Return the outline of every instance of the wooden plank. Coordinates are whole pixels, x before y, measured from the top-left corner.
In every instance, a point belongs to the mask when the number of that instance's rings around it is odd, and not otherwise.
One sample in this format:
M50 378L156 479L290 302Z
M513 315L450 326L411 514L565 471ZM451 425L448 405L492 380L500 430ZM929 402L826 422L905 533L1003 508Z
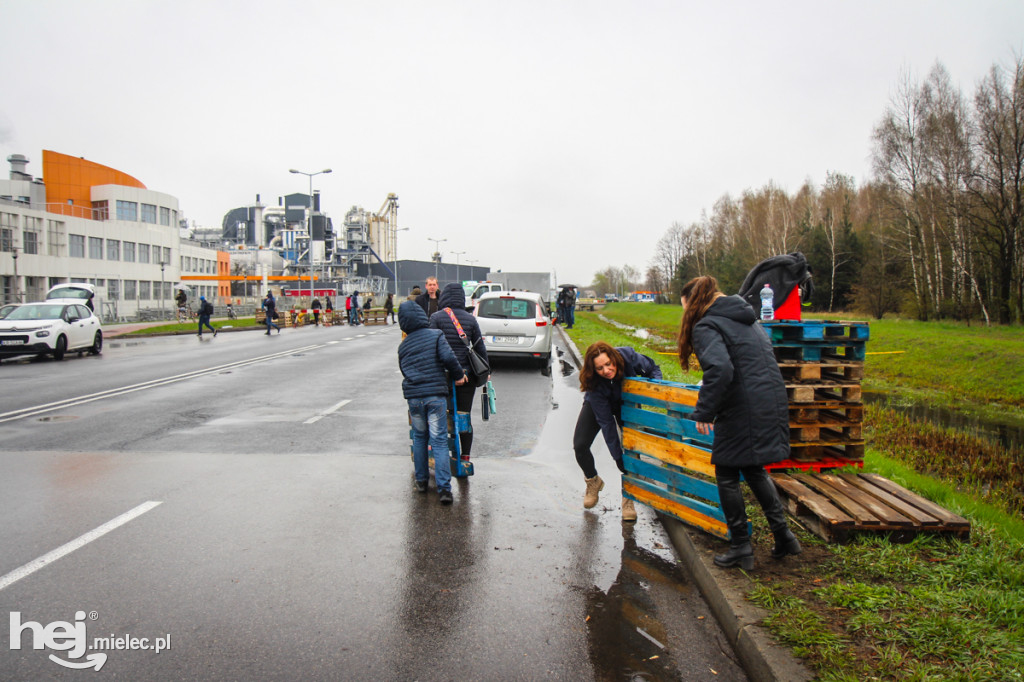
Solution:
M726 520L723 512L718 504L712 504L690 497L672 492L650 481L627 474L622 477L623 484L628 483L668 502L688 508L695 513L712 520L718 521L724 524Z
M937 518L941 524L952 529L969 529L970 525L968 520L947 510L936 504L879 475L870 473L861 473L861 477L907 503Z
M867 509L876 517L885 524L891 526L913 526L913 521L885 504L873 496L866 493L858 487L835 475L827 473L818 473L817 478L826 482L835 489L841 492L847 497Z
M794 478L808 487L829 499L832 504L840 508L855 519L858 525L867 526L881 526L883 522L868 509L842 492L836 489L826 482L818 478L816 474L794 474Z
M862 362L818 362L814 363L794 361L780 361L779 365L780 371L787 380L806 381L821 380L825 379L837 381L858 381L864 378L864 368Z
M656 381L649 381L641 379L632 378L624 380L622 385L623 399L628 394L644 396L669 403L675 403L692 407L696 405L699 388L700 387L672 382Z
M835 474L851 485L856 486L868 494L877 498L890 507L898 511L905 516L911 519L915 524L923 526L934 526L940 523L938 519L892 495L856 474Z
M624 428L622 442L624 450L631 450L680 467L714 477L714 468L710 461L711 454L709 450L685 443L669 440L628 428Z
M693 420L684 418L676 413L663 414L631 407L624 403L622 410L622 422L624 427L640 430L653 431L663 434L673 434L684 440L691 440L705 444L709 447L713 440L713 435L704 435L699 433Z
M623 458L624 465L626 472L668 486L669 492L687 496L691 496L719 504L719 497L717 484L702 479L688 476L681 471L670 468L662 463L655 464L644 461L626 452Z
M720 538L728 539L729 534L728 529L724 522L705 517L683 505L672 502L647 491L627 480L623 480L623 493L627 497L671 516L683 522L700 528Z

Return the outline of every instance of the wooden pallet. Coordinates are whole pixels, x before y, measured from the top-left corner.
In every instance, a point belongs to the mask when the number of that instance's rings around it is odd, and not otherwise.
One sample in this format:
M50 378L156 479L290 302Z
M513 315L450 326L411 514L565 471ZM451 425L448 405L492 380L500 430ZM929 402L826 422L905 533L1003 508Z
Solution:
M861 423L863 419L863 404L846 404L835 401L826 401L818 403L790 404L790 423L812 424L825 419L835 419L850 423Z
M843 342L826 341L822 342L778 341L773 343L776 359L780 364L787 361L796 361L816 363L829 360L850 361L863 361L866 355L865 342L857 339Z
M785 384L789 403L835 402L854 403L860 403L862 398L862 390L859 383L849 384L840 384L836 382L822 380L817 382L800 384L790 383Z
M780 492L780 496L787 510L812 532L829 542L845 542L858 533L886 533L893 542L907 542L922 532L947 534L966 539L970 532L970 523L965 519L877 474L802 473L798 474L772 473L772 478Z
M864 366L862 362L843 362L839 361L827 362L810 362L784 361L779 363L779 368L787 382L829 380L844 382L858 382L864 378Z
M845 443L862 442L862 424L848 424L839 422L825 421L812 424L790 423L790 443L824 442L824 441Z
M869 337L869 325L865 322L828 321L820 320L761 322L773 343L784 341L835 341L852 340L867 341Z
M828 434L821 434L822 438L817 441L810 441L790 442L791 458L798 461L814 461L826 457L838 459L857 461L863 460L865 445L865 441L861 440L857 441L843 442L839 440L828 440Z

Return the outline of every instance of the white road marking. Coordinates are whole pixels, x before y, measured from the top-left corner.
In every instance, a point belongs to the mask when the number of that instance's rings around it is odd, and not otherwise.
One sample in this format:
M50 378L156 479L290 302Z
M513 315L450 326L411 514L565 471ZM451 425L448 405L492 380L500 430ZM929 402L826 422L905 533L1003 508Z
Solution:
M103 399L178 382L222 371L226 369L240 367L323 347L326 344L316 344L308 346L204 369L108 390L55 402L16 410L0 414L0 423L29 417Z
M14 570L0 578L0 591L21 579L30 575L51 563L97 539L161 504L161 501L148 501L46 554Z
M346 337L342 340L347 341L352 340L355 338L353 337Z
M307 420L303 423L308 425L316 422L322 418L338 410L351 401L350 399L339 401L339 402L326 410Z
M356 338L362 338L366 336L366 334L358 334Z

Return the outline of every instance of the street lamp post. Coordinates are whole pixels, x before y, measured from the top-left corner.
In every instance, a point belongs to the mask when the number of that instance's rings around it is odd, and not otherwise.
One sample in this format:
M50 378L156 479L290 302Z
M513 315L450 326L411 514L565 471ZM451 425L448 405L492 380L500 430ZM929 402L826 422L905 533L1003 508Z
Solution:
M165 315L164 304L164 274L166 263L161 260L159 264L161 269L161 282L160 301L161 319L163 319Z
M397 255L397 233L403 231L409 231L410 227L400 228L396 227L394 231L394 261L395 269L394 267L395 289L395 297L398 298L399 294L398 258Z
M456 256L457 274L456 278L456 282L461 285L461 280L459 268L459 257L467 252L463 251L458 252L452 251L451 254Z
M471 269L471 279L473 276L473 271L472 269L479 260L480 259L467 259L467 263L470 265Z
M435 250L434 254L436 257L434 258L435 262L435 280L438 276L438 268L440 260L440 256L439 245L441 242L445 242L448 240L446 238L436 239L428 237L427 240L435 242Z
M310 302L312 302L314 285L313 233L312 230L313 205L313 198L312 179L315 175L332 173L332 169L328 168L323 170L311 173L305 172L290 168L289 172L295 174L301 174L309 177L309 199L307 225L308 237L309 241L308 245L308 249L310 264Z

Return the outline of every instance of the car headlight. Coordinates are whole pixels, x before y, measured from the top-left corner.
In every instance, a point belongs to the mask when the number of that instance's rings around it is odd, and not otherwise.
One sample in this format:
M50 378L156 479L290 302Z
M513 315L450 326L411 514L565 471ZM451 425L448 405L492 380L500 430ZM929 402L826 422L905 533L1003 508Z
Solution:
M49 336L50 334L50 330L46 329L36 331L35 336L39 338L44 338Z

